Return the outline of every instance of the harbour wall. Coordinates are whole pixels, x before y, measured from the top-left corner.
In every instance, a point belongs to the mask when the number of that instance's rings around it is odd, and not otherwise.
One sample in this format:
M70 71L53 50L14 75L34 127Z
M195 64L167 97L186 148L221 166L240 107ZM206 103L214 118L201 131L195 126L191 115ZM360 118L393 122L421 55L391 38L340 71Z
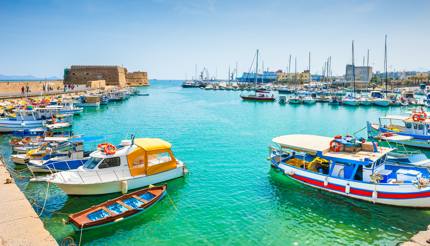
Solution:
M50 233L44 228L43 222L42 222L25 196L17 186L1 159L0 160L0 197L2 198L0 201L0 245L39 245L44 246L57 245L57 243Z
M27 95L27 85L28 87L28 95L40 95L41 93L45 94L51 92L60 92L64 91L64 87L63 80L49 80L45 81L0 81L0 97L5 97L14 95ZM22 88L24 88L24 94L22 92Z

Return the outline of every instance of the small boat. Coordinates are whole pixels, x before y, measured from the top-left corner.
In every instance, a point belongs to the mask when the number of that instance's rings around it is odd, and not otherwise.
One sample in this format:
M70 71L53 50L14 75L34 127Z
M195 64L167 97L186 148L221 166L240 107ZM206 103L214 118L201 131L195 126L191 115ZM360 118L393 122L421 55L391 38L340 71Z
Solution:
M360 104L360 99L354 97L350 95L349 96L345 96L342 100L342 104L344 105L351 106L359 106Z
M373 104L373 100L371 98L367 97L362 97L358 100L360 100L360 105L367 106L369 106Z
M149 96L149 93L139 93L137 94L135 95L137 96Z
M291 134L277 137L272 140L276 145L270 149L271 166L280 171L286 176L293 180L308 186L347 197L379 204L408 207L430 208L430 174L428 168L386 158L394 149L377 146L375 142L368 142L363 139L359 140L349 136L337 136L333 138L314 135Z
M333 95L335 96L331 96L329 102L330 105L339 105L341 102L341 98L340 100L339 96Z
M82 211L69 215L69 219L68 222L72 224L74 229L78 231L91 229L109 225L125 220L142 213L154 205L166 195L167 191L167 185L158 186L142 189L116 198L91 207Z
M307 105L315 104L316 102L316 101L313 97L309 96L307 96L303 98L303 104L309 104Z
M184 163L175 158L171 149L171 144L161 139L155 138L142 138L134 139L134 137L130 140L123 140L118 148L113 145L108 143L100 144L97 150L91 153L89 159L80 167L74 170L58 172L44 177L37 177L30 180L35 181L45 181L55 184L64 191L67 195L95 195L122 192L147 186L151 184L163 182L184 176L187 172Z
M94 95L85 95L87 96L82 96L80 99L80 103L76 104L79 106L82 107L99 107L101 103L101 100L100 96Z
M11 118L0 119L0 132L7 133L24 130L28 130L36 128L40 128L44 126L45 120L40 118L38 114L35 111L31 110L18 110L16 113L15 117Z
M293 95L295 96L291 96L288 100L288 103L291 104L302 104L303 102L303 97L299 95Z
M367 122L367 133L370 138L381 139L385 141L415 147L429 149L430 147L430 119L427 118L427 113L423 111L420 112L416 111L409 116L397 115L388 115L380 118L378 123Z
M379 91L371 91L370 96L372 98L373 102L374 105L383 107L387 107L391 105L391 100L386 97L385 97L383 93Z
M244 95L240 95L243 100L256 101L271 102L275 101L275 98L273 94L269 91L259 89L261 90L256 90L254 94L250 94L245 96Z
M278 89L278 93L281 94L293 94L295 90L294 89L290 89L286 87L282 87Z

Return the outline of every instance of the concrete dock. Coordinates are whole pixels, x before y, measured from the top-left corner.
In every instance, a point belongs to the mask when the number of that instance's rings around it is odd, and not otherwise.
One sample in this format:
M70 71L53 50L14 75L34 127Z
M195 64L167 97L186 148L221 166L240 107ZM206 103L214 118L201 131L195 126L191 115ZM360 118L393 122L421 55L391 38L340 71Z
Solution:
M402 246L430 246L430 225L429 225L426 231L421 231L419 232L415 235L407 242L403 243Z
M13 181L4 163L0 159L0 197L2 198L0 201L0 245L57 245L57 242L45 228L42 222L25 196Z

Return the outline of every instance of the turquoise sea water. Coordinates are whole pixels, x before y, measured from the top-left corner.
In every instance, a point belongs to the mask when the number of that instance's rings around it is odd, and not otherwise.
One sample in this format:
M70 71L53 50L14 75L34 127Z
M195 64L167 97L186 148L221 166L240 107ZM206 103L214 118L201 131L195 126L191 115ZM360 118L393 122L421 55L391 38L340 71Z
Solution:
M75 119L73 131L90 136L104 136L115 144L135 133L138 137L160 137L172 143L176 157L185 162L190 172L187 177L168 182L168 196L153 208L142 215L109 227L83 233L82 242L87 245L300 245L393 245L408 239L419 230L425 229L430 222L430 210L422 210L376 205L346 198L310 188L294 182L272 170L266 158L272 138L283 134L308 133L330 136L355 132L365 126L366 120L376 120L379 115L399 112L399 108L389 109L373 107L352 108L331 106L326 104L307 105L280 105L276 103L241 102L238 91L208 91L197 89L182 89L179 82L156 81L149 87L140 90L150 93L150 97L132 97L127 101L108 105L97 110L87 110ZM58 241L70 235L79 240L79 233L73 233L71 226L62 224L67 215L114 197L120 194L82 197L68 197L57 187L51 186L49 192L46 209L42 216L45 225ZM30 200L36 202L35 208L38 213L45 197L46 183L28 183L28 178L21 178L17 182ZM0 137L2 154L9 155L8 137ZM21 174L28 174L24 169Z

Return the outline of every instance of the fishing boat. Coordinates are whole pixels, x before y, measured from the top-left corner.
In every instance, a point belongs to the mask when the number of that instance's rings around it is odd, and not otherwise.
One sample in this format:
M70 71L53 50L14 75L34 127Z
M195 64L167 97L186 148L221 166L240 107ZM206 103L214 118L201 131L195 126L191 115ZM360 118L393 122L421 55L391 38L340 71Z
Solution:
M75 141L72 148L68 151L67 155L63 155L57 156L47 159L47 158L36 160L28 160L27 166L31 172L36 173L50 173L54 172L70 170L75 169L83 165L89 157L89 153L84 151L83 144L84 146L84 142L80 141Z
M429 120L425 111L414 111L410 116L396 115L389 115L380 117L378 123L367 122L367 128L368 136L378 139L382 139L388 142L397 143L408 146L430 149L430 118Z
M15 131L28 130L36 128L40 128L44 126L45 121L37 116L35 111L31 110L18 110L14 118L10 118L0 119L0 132L6 133L10 133Z
M185 165L174 156L171 150L171 144L161 139L155 138L144 138L134 139L134 137L130 140L123 140L119 148L109 143L99 145L99 150L90 153L90 157L84 165L75 170L58 172L47 176L34 178L33 181L44 181L56 184L60 188L68 195L94 195L121 192L125 193L129 190L140 188L152 184L163 182L184 176L187 171Z
M68 222L71 223L76 231L86 230L114 224L142 213L153 206L165 196L167 192L167 185L156 186L143 189L127 194L91 207L82 211L69 215L69 219Z
M339 105L341 102L341 98L340 100L339 96L334 95L332 96L331 96L328 103L331 105Z
M276 137L272 140L275 145L270 148L270 159L272 167L280 171L286 176L293 180L308 186L344 196L374 203L397 206L426 208L430 207L430 174L427 168L407 164L388 162L387 155L395 149L380 147L375 143L358 140L350 136L345 137L337 136L333 138L314 135L293 134Z
M94 95L86 95L81 97L80 98L80 102L76 104L80 107L99 107L101 103L101 99L100 96Z
M292 94L296 91L294 89L290 89L287 87L280 87L282 88L278 88L278 93L281 94Z

